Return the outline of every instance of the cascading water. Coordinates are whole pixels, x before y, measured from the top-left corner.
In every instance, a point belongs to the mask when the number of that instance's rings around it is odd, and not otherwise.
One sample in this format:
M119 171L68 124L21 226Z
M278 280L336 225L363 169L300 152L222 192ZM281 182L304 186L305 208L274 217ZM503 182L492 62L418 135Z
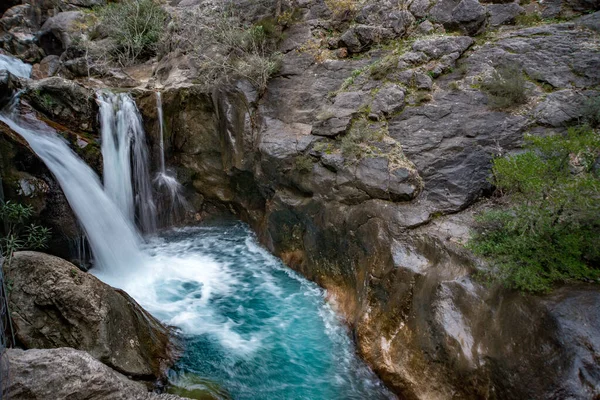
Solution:
M95 273L110 280L112 284L119 286L120 279L135 271L135 267L143 263L143 257L139 249L140 238L135 229L127 220L104 191L97 176L90 167L78 157L52 128L34 119L13 120L15 114L9 110L0 115L0 120L24 138L36 154L42 159L59 183L70 205L82 226L88 239L95 258Z
M179 328L184 342L184 353L169 377L186 395L200 391L221 399L386 399L394 397L356 355L347 331L326 302L323 290L294 273L257 244L247 227L239 223L225 223L176 230L142 244L131 220L126 217L101 185L97 176L68 146L66 142L50 127L32 118L19 117L18 113L7 110L0 119L24 138L56 177L85 232L95 258L93 273L106 282L126 290L143 306L160 319ZM105 114L107 123L118 125L118 111L113 120ZM116 103L104 98L101 107Z
M0 70L4 69L13 75L18 77L25 78L29 78L32 70L32 66L23 62L20 60L1 54L0 55Z
M183 188L174 176L174 174L166 169L165 160L164 127L162 100L160 92L156 92L157 111L159 122L159 131L160 169L154 180L157 190L161 195L163 209L161 213L163 226L170 226L182 219L188 206L183 195Z
M140 114L132 98L126 93L115 94L105 91L98 93L102 139L103 171L105 190L130 221L137 221L141 230L147 234L156 231L156 208L153 195L148 166L149 161L145 135Z

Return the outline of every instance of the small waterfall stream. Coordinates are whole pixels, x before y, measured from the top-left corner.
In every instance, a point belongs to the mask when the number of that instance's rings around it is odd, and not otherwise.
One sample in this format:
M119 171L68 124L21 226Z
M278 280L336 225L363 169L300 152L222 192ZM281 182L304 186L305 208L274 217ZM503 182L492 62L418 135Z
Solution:
M177 180L174 173L167 170L165 162L164 122L161 93L156 91L156 97L157 111L159 122L159 148L160 154L159 158L160 164L160 168L153 182L156 185L157 191L161 196L163 210L159 213L161 217L162 226L171 226L177 223L184 218L185 212L189 207L183 193L183 187Z
M149 159L145 135L140 114L134 101L129 95L124 93L116 94L102 90L97 96L99 105L101 126L104 184L105 190L123 212L130 221L137 221L140 228L144 233L151 233L156 231L156 209L149 172Z
M142 142L141 119L130 96L100 93L104 161L105 188L91 168L78 157L52 128L30 116L23 117L9 109L0 114L0 120L24 138L56 178L87 236L95 261L92 272L106 283L124 289L144 307L163 321L179 328L185 349L182 358L171 372L170 379L186 393L209 393L217 399L391 399L395 398L356 354L346 328L327 303L322 289L291 271L259 245L247 227L239 222L220 222L192 228L176 229L151 238L145 243L138 234L132 218L135 205L143 209L153 198L134 181L147 179L148 159L143 148L134 149ZM133 173L127 177L129 154L133 142ZM161 160L160 177L170 176ZM132 193L144 194L133 201Z
M30 78L32 70L32 66L23 62L20 60L1 54L0 55L0 70L6 70L13 75L18 77L25 78Z

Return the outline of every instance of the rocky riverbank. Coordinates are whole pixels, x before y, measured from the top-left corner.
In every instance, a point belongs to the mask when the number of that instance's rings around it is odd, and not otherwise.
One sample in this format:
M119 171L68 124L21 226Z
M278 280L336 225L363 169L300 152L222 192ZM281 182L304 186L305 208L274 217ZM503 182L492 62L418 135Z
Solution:
M77 68L83 55L72 50L74 29L61 28L60 22L73 27L69 2L41 27L31 21L9 28L3 47L27 60L37 63L38 76L61 75L30 83L23 100L60 126L75 148L97 149L97 125L91 88L104 84L139 87L134 91L156 159L158 155L159 131L154 90L163 92L166 159L184 185L197 217L216 212L232 212L252 224L264 245L298 271L324 287L353 330L361 355L395 392L407 399L490 398L592 398L599 395L600 320L596 311L600 293L596 284L566 284L548 295L528 295L482 284L472 276L486 266L465 248L476 212L488 207L490 163L494 156L520 151L524 134L545 135L561 132L581 119L584 101L600 96L600 12L579 16L584 10L598 10L599 4L582 2L506 3L467 1L410 2L399 8L390 2L363 3L351 21L340 20L322 0L295 2L290 8L298 17L286 27L280 44L281 68L262 93L243 80L212 88L198 81L199 67L189 55L175 50L153 64L130 69L127 79L115 71L90 79ZM518 65L526 78L527 102L507 110L492 109L483 86L502 65ZM5 164L2 176L32 176L52 189L52 176L35 170L32 156L15 157L13 149L2 154L31 161ZM258 21L272 11L268 5L240 2L248 20ZM17 26L56 39L21 42L15 30ZM3 140L22 153L17 140L3 129ZM170 12L183 12L195 2L180 2ZM51 190L36 190L29 198L49 198ZM526 27L519 16L543 16ZM7 16L25 15L18 6ZM46 201L45 212L57 209L51 201ZM26 199L14 185L13 196ZM99 154L90 150L88 163Z

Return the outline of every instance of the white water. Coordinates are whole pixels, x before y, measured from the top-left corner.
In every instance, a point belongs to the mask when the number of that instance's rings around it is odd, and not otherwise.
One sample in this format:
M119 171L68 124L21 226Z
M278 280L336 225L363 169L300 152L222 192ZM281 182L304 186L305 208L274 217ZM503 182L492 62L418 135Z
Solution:
M162 221L162 226L169 226L174 224L183 218L188 205L183 194L183 187L177 180L172 172L167 171L165 163L164 126L162 101L160 92L156 92L156 96L157 112L159 121L160 147L160 169L154 180L158 192L164 196L161 196L163 209L161 213Z
M31 76L32 66L21 61L15 58L0 54L0 70L4 69L13 75L19 77L24 78L28 78Z
M0 114L0 119L27 141L33 150L43 161L58 181L70 205L82 226L88 239L95 258L95 274L105 278L114 286L120 287L124 277L128 274L132 275L138 265L143 264L143 257L139 249L140 238L135 229L104 191L98 178L91 168L70 149L64 139L48 126L34 119L13 120L15 113Z
M115 94L105 91L98 93L102 139L103 170L105 191L114 201L128 219L133 222L137 220L138 225L143 232L150 233L156 231L156 208L153 196L148 167L149 160L145 134L142 124L141 117L133 99L127 94Z

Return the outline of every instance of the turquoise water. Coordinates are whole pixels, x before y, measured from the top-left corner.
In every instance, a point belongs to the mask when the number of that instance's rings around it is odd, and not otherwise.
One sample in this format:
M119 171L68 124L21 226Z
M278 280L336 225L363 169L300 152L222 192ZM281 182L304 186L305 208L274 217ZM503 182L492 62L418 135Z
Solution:
M395 398L357 356L348 331L325 301L322 289L293 272L257 244L251 232L241 223L228 222L172 231L152 240L145 249L152 259L142 278L126 288L140 303L161 320L178 328L184 340L184 354L170 377L175 381L189 381L190 374L205 378L223 389L219 397L238 399L387 399Z

